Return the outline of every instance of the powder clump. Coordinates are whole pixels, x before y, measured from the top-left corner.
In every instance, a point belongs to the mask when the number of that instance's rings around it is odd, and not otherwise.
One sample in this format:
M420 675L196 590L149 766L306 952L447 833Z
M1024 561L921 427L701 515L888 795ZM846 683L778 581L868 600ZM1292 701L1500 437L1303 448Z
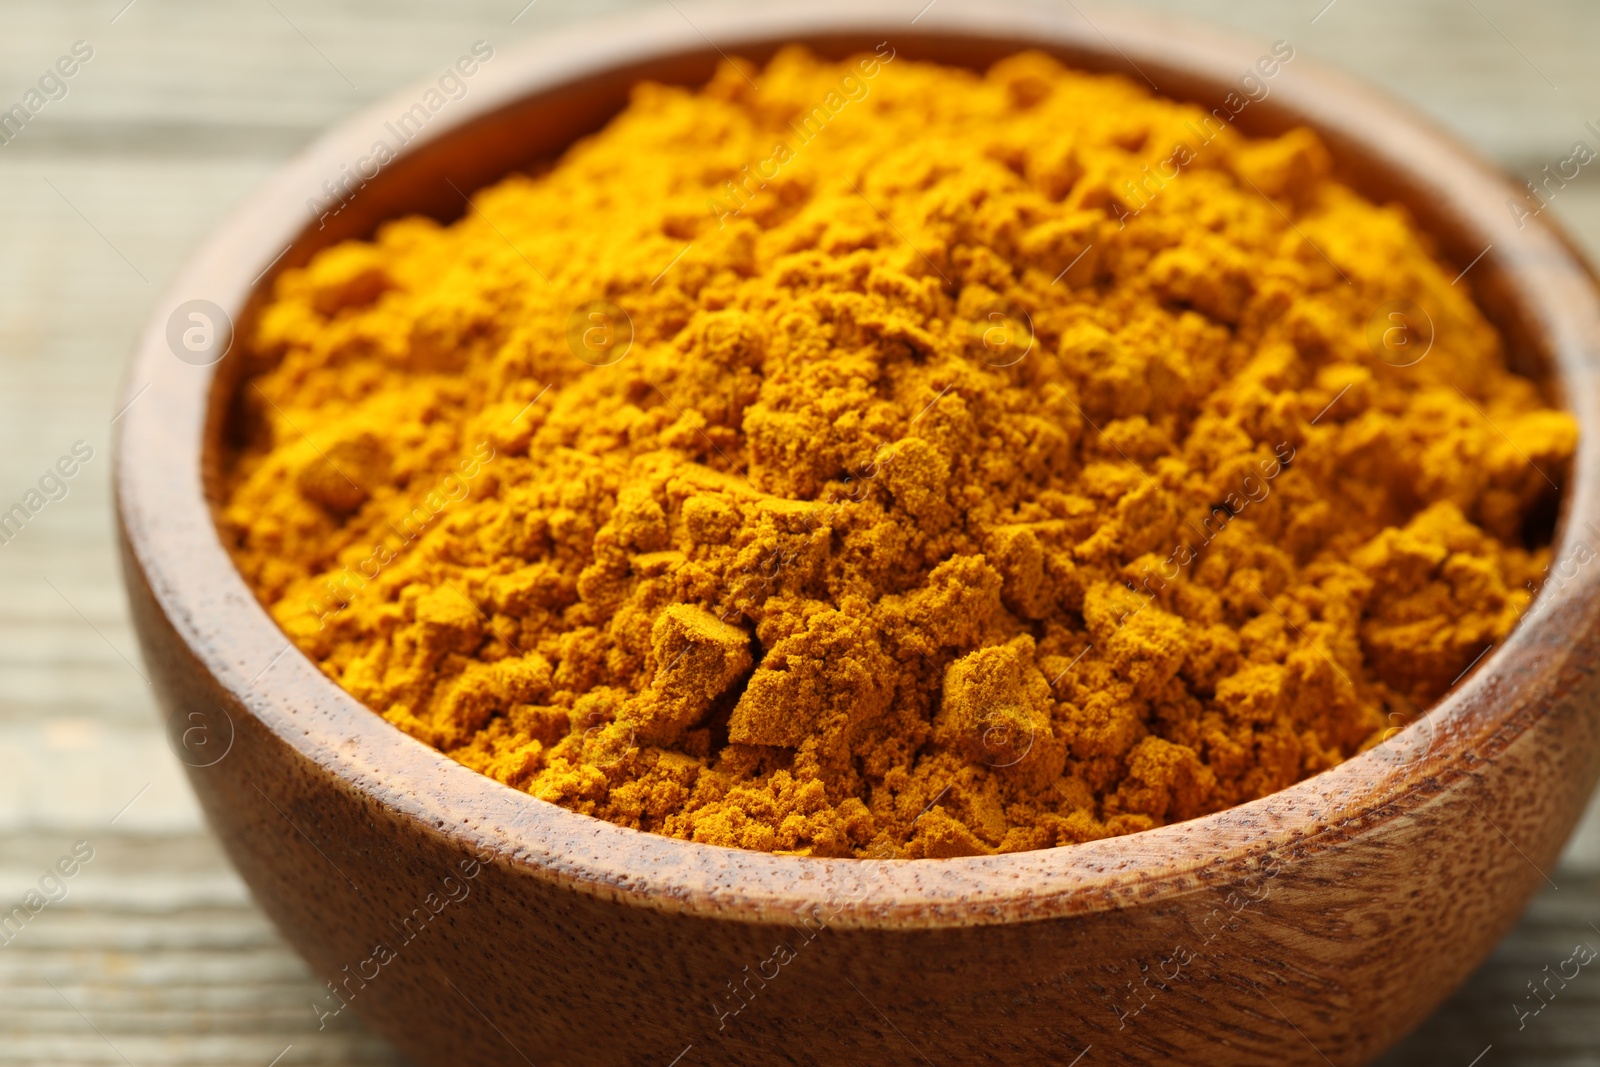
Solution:
M1576 426L1508 368L1498 335L1402 209L1371 204L1334 179L1328 154L1309 131L1252 141L1201 108L1160 99L1122 78L1070 72L1040 54L1015 55L981 74L908 61L887 47L839 64L790 48L761 70L727 64L700 90L643 83L611 124L544 168L480 191L457 223L404 218L284 273L252 330L220 517L243 573L290 638L332 678L398 727L512 788L616 823L711 844L818 855L948 857L1057 846L1137 831L1253 800L1348 758L1423 711L1516 623L1549 561L1535 528L1575 447Z

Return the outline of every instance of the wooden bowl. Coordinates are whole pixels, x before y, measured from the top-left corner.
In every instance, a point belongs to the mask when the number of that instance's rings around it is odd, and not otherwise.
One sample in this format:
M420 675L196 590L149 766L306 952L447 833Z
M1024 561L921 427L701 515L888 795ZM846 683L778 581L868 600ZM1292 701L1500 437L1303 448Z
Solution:
M773 856L700 845L625 829L536 800L465 768L395 729L341 690L287 642L235 570L212 524L218 442L242 361L183 333L192 313L248 318L274 273L402 212L458 217L467 192L601 127L640 77L697 84L723 52L761 61L788 40L836 57L888 40L901 56L979 67L1024 47L1042 48L1081 68L1127 72L1176 98L1218 105L1268 49L1117 15L932 5L860 3L778 2L753 11L675 5L496 54L402 152L329 214L326 191L423 92L405 92L328 134L271 181L193 258L142 333L119 415L115 479L126 585L156 689L210 822L264 909L331 986L318 1013L355 1012L421 1064L1056 1063L1356 1064L1370 1059L1424 1017L1483 959L1547 876L1600 771L1596 702L1600 567L1588 566L1600 529L1597 287L1570 243L1540 217L1520 228L1505 204L1517 191L1461 146L1389 99L1297 56L1235 120L1251 134L1310 124L1328 141L1347 179L1373 197L1407 204L1503 331L1520 369L1543 376L1583 427L1557 534L1559 563L1529 618L1423 721L1370 752L1267 798L1178 825L1073 847L979 858L886 862Z

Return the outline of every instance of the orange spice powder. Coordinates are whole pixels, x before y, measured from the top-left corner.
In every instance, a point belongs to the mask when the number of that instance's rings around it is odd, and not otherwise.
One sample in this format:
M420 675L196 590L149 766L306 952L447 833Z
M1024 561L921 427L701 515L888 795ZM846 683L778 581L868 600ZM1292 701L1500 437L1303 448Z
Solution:
M333 679L399 728L514 789L617 823L712 844L807 854L945 857L1066 845L1189 818L1268 794L1348 758L1424 710L1522 613L1549 559L1533 530L1576 443L1576 425L1507 367L1498 335L1402 209L1370 203L1331 176L1329 155L1309 131L1258 141L1119 77L1074 73L1037 54L1016 55L981 74L908 61L887 47L839 64L787 49L762 70L726 65L700 90L642 83L617 119L546 168L484 189L455 224L404 218L284 274L251 336L237 452L229 460L222 523L243 573L290 638Z

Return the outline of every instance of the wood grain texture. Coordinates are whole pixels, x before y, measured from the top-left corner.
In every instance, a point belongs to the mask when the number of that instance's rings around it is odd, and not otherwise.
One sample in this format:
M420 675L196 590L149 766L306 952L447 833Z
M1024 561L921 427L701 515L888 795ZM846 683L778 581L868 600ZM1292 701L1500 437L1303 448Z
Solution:
M93 40L98 58L17 142L0 154L0 492L8 507L73 440L104 446L123 358L154 297L192 245L281 159L353 109L421 76L480 36L498 45L600 12L633 5L538 1L511 27L522 0L431 3L424 0L274 0L293 26L266 4L141 0L112 23L124 0L78 5L10 0L0 18L0 97L9 103L74 39ZM73 884L66 906L53 905L0 954L0 1064L124 1064L195 1063L264 1066L291 1045L281 1064L400 1063L345 1016L320 1032L310 1004L320 985L264 921L203 829L179 766L167 752L145 682L123 657L138 661L112 559L106 455L102 453L21 537L0 549L0 893L14 901L76 839L104 846ZM1324 2L1175 0L1150 6L1279 39L1368 77L1427 110L1504 165L1522 174L1564 157L1586 120L1600 115L1600 67L1591 62L1597 9L1581 0L1549 0L1532 8L1502 0L1432 0L1387 5L1341 0L1312 25ZM1385 1064L1466 1064L1492 1044L1481 1064L1600 1064L1600 982L1587 971L1520 1031L1513 1010L1543 966L1560 963L1600 916L1600 820L1592 816L1526 917L1474 979ZM1600 250L1600 191L1587 173L1554 204L1592 250ZM319 48L354 79L353 90L316 52ZM56 983L84 1014L63 1003L45 981ZM892 1017L914 1037L914 1013Z

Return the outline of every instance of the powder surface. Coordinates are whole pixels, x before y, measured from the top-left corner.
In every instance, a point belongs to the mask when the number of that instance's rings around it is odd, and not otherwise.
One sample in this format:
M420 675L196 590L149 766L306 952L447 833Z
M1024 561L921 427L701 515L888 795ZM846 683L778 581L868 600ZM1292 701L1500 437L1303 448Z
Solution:
M1574 422L1508 369L1497 334L1403 210L1366 201L1330 176L1329 155L1308 131L1252 141L1216 114L1025 53L980 74L913 62L887 48L837 65L788 49L763 69L727 64L700 90L640 84L624 113L548 167L483 189L455 224L404 218L284 274L252 332L220 517L242 572L289 637L333 679L396 726L511 788L627 826L714 844L807 854L944 857L1065 845L1183 820L1268 794L1346 759L1421 712L1517 621L1549 560L1535 532L1577 439Z

